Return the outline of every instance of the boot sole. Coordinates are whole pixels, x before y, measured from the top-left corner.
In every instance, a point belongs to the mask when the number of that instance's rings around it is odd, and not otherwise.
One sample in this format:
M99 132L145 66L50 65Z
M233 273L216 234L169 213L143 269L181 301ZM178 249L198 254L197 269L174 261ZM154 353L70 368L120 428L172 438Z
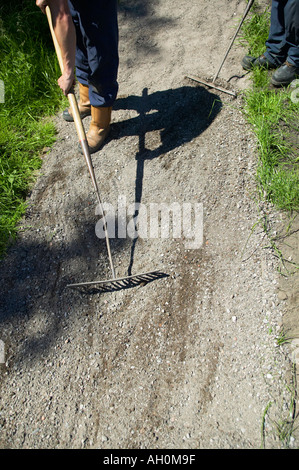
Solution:
M65 121L70 122L74 122L74 121L73 117L69 114L70 113L64 114L64 112L62 116ZM82 120L86 117L90 116L92 114L90 113L82 113L84 114L80 114L80 116Z
M100 150L104 145L105 142L102 142L99 146L95 147L88 147L90 155L91 154L93 154ZM78 144L78 148L79 152L83 155L83 153L82 148L80 144Z
M90 154L96 153L98 151L106 144L108 137L110 133L110 127L109 125L109 129L103 140L100 144L95 147L91 147L88 145L89 150ZM78 144L78 149L81 154L83 154L82 148L80 144Z
M271 79L271 84L278 87L281 86L286 86L290 85L293 81L299 78L299 74L295 74L295 76L290 79L283 81L284 80L279 81L275 79L276 78L272 76Z
M286 81L284 82L280 81L276 81L276 80L272 78L271 81L272 85L279 87L280 86L287 86L291 84L292 82L293 81L297 79L295 78L294 78L290 81Z
M269 62L267 63L266 61L264 64L260 63L253 64L255 59L253 59L252 62L243 60L242 59L241 64L244 70L248 71L252 71L255 68L260 68L266 70L271 70L277 68L277 66Z
M103 147L106 142L107 137L102 143L95 147L89 147L88 145L89 153L92 154L98 152ZM80 144L78 144L78 148L80 153L83 154L82 148Z

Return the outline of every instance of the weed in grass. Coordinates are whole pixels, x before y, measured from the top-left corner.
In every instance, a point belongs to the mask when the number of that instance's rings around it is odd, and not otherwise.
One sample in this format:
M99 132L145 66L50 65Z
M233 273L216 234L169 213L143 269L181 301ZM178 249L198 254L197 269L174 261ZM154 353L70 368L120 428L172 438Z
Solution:
M261 446L264 450L265 446L265 436L266 420L267 414L269 410L272 405L272 402L269 402L266 407L263 414L262 418L261 433Z
M288 448L292 446L293 435L297 428L295 425L298 415L296 406L297 400L297 382L296 377L297 375L295 363L292 367L290 383L286 387L289 397L289 404L288 409L284 412L282 405L279 412L279 418L274 419L270 417L271 407L277 405L275 402L269 402L265 408L262 416L261 431L261 448L266 449L266 435L270 430L270 425L267 431L266 421L272 425L272 431L281 444L283 448ZM281 344L285 344L284 340Z
M295 426L296 420L298 416L296 405L297 401L297 382L296 377L297 373L295 363L293 365L291 373L292 375L291 382L287 389L290 395L290 403L288 415L286 418L281 418L280 420L274 421L274 427L275 425L277 435L284 448L289 448L291 443L292 437L294 433L298 426Z
M291 338L288 337L283 329L282 329L278 335L275 337L277 346L282 346L282 345L290 343L291 339Z

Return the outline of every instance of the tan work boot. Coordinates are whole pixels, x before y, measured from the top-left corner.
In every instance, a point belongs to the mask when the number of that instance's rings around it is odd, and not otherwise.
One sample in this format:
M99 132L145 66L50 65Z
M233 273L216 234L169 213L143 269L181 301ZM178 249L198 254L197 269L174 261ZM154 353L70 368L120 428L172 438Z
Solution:
M86 135L90 153L93 153L100 149L109 133L111 117L112 107L95 107L91 106L91 115L92 117L89 129Z
M84 85L79 82L79 99L78 106L81 118L82 119L83 119L91 114L91 107L89 97L89 87L85 85ZM66 121L71 122L75 121L74 120L70 108L69 108L63 111L63 117Z

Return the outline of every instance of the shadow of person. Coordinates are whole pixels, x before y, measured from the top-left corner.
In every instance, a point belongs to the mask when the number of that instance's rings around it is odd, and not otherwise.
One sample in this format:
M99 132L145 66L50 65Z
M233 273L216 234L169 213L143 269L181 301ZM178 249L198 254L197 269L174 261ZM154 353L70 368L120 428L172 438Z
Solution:
M113 138L119 138L135 135L139 137L139 149L136 159L150 160L165 154L200 135L211 123L222 108L222 103L218 95L212 93L201 87L184 86L179 88L156 92L149 94L145 87L140 97L135 95L117 99L113 110L130 109L135 110L138 115L133 118L124 120L117 123L113 124ZM145 142L146 134L150 133L158 130L160 134L159 145L155 148L146 148Z
M135 157L137 162L135 185L135 199L136 209L134 217L137 234L138 207L142 199L142 194L144 170L144 161L163 156L197 137L210 125L222 108L222 103L218 95L212 93L201 87L184 86L179 88L156 92L149 95L147 87L143 91L141 96L131 96L117 99L114 110L129 109L135 110L138 114L137 116L114 124L113 138L119 138L135 135L139 136L139 147ZM132 275L132 270L135 246L139 235L133 239L128 275ZM151 143L151 148L147 148L147 134L159 132L159 140L156 136L153 140L154 144L158 142L156 146Z

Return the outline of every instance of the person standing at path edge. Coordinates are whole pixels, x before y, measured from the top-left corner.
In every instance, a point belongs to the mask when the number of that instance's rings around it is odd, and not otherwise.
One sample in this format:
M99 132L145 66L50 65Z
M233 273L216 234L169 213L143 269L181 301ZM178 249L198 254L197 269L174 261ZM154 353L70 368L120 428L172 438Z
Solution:
M291 83L295 79L299 77L299 0L272 0L271 11L271 19L269 35L266 44L266 52L257 58L249 56L245 56L241 63L245 70L252 70L253 67L263 67L269 69L276 69L272 76L271 81L274 86L285 86Z
M36 0L36 4L45 14L45 7L49 6L52 16L53 28L62 53L64 69L62 75L58 80L58 84L66 96L75 81L75 74L79 84L79 108L81 119L91 114L91 121L87 136L90 153L94 153L101 148L109 132L110 127L112 107L118 92L118 85L117 78L119 61L118 52L118 33L117 0ZM63 112L63 118L67 121L74 121L69 108Z

